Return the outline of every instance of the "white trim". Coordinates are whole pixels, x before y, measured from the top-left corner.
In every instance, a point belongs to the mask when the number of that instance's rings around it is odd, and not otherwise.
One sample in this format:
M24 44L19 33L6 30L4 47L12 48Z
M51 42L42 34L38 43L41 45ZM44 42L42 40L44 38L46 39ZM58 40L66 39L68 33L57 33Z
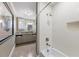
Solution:
M14 51L15 47L15 45L14 45L9 55L9 57L11 57Z

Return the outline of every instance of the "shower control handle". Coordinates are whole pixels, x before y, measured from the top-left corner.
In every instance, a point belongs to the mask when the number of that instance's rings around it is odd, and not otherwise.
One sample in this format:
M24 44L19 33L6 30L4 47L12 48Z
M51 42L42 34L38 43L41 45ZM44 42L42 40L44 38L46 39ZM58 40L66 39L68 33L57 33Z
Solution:
M50 44L46 43L47 46L52 46Z

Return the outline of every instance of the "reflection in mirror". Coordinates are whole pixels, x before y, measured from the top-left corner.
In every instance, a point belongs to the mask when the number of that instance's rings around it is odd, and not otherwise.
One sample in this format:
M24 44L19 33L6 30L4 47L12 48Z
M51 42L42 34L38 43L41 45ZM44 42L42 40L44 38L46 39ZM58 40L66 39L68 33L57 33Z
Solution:
M23 32L32 33L36 33L36 20L30 19L25 18L17 17L17 26L18 24L17 28L17 32Z
M5 3L1 3L0 1L0 41L9 36L12 35L12 15L4 4Z

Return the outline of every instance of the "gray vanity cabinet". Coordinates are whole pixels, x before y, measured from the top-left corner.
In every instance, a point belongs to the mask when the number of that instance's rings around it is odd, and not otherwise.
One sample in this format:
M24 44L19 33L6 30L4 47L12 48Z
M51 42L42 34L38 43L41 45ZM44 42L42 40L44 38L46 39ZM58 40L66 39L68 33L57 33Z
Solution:
M27 34L16 35L16 44L26 43L29 42L37 40L36 39L36 34L32 34L26 33Z

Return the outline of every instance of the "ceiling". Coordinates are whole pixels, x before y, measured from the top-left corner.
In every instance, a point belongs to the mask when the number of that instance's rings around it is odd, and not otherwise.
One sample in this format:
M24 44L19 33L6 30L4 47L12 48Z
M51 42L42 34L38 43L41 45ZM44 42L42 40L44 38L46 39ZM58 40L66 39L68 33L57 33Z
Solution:
M17 17L21 17L29 19L36 19L36 2L13 2L13 4L15 11Z

